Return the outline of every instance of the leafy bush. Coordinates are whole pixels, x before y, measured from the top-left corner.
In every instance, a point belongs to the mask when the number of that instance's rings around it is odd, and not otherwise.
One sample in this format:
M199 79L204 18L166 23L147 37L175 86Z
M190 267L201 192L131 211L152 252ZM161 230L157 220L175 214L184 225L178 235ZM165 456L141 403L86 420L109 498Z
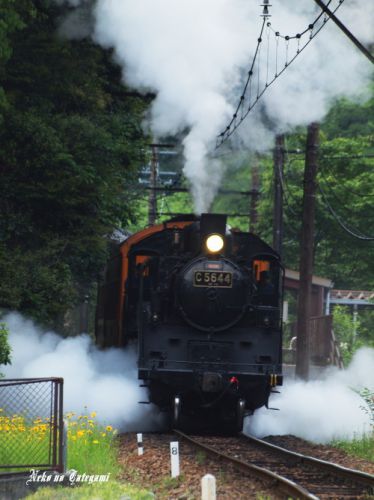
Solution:
M356 336L359 325L358 317L355 322L348 308L340 306L336 306L333 310L333 326L335 334L339 342L340 351L346 367L349 363L355 350Z
M7 327L5 323L0 323L0 365L4 365L12 363L11 362L11 348L9 344L8 339L9 332ZM0 378L1 378L5 377L4 376L0 371Z

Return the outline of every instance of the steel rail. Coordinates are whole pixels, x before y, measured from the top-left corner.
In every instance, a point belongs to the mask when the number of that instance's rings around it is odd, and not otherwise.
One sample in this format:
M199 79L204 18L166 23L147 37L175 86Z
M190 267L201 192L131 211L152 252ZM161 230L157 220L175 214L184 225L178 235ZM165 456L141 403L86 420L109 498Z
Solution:
M292 451L257 438L242 433L241 436L249 441L265 448L274 450L281 454L298 458L300 462L334 474L354 482L370 487L374 490L374 475L357 470L348 468L334 463Z
M292 481L269 470L241 460L218 451L212 447L204 444L182 432L178 430L174 430L172 431L186 441L199 448L217 457L254 476L263 481L270 482L272 486L276 486L287 495L290 495L301 500L318 500L318 497L314 495L304 488Z

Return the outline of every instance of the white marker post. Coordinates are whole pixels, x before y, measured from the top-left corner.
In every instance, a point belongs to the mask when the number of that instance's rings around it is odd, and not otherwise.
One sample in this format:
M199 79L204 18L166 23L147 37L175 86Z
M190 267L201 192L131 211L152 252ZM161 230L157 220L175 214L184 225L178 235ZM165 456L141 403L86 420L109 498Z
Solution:
M138 456L143 455L144 450L143 449L143 442L142 433L137 433L137 437L138 451Z
M179 476L180 472L179 459L179 442L170 442L170 446L171 464L171 477L175 477Z
M202 494L201 499L204 500L216 500L216 480L214 476L210 474L206 474L202 479L201 482Z

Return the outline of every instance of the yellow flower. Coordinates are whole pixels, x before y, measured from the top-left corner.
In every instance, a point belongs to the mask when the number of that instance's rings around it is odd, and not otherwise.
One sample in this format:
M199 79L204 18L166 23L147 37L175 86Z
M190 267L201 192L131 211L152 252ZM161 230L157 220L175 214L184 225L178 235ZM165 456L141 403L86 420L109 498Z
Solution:
M101 435L103 437L107 436L106 435L106 433L102 432Z
M81 430L80 430L78 431L77 432L77 437L82 437L84 435L85 431Z
M99 444L99 441L97 440L93 440L93 442L92 440L93 444Z
M95 418L97 414L94 410L91 414L91 418Z
M113 427L109 425L107 427L106 425L106 430L107 432L111 432L113 429Z

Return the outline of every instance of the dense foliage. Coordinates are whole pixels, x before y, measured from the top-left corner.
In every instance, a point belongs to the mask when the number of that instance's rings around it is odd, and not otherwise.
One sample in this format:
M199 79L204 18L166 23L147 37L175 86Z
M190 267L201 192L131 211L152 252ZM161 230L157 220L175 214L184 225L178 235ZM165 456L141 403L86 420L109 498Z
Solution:
M145 140L141 126L148 100L126 90L121 81L121 70L113 63L111 53L93 44L87 34L79 40L68 40L58 35L61 22L70 7L51 0L2 0L0 7L0 163L1 188L0 205L0 308L17 309L45 322L61 318L67 309L87 294L103 266L107 253L106 237L116 226L137 229L147 224L147 202L132 203L137 191L130 188L140 165L144 163ZM315 241L315 273L332 279L336 288L374 289L374 263L370 256L374 243L351 235L340 226L337 219L359 235L373 236L374 218L374 184L373 133L374 99L360 105L344 99L336 102L321 126L319 186ZM305 139L305 129L301 129L286 137L287 151L284 179L285 194L284 259L286 266L297 269L298 263ZM259 199L257 232L271 244L272 239L273 191L274 178L271 152L256 157L236 152L223 157L228 169L224 187L240 190L251 189L250 171L256 163L259 169L261 195ZM219 196L215 202L212 211L249 213L249 197ZM187 194L180 193L159 199L159 211L164 212L191 212L193 208ZM248 218L229 218L230 225L248 230ZM335 211L334 217L327 204Z
M86 38L79 41L69 41L58 36L58 28L66 9L49 0L7 0L0 5L0 165L1 185L0 208L0 307L20 310L46 322L60 316L90 288L106 258L106 236L115 227L126 226L133 216L126 188L132 181L143 158L144 144L141 122L146 103L142 98L127 92L121 81L121 70L113 63L111 55Z
M11 348L9 344L8 339L9 332L7 327L5 323L0 323L0 365L6 365L11 363ZM0 379L1 377L2 379L3 375L0 371Z
M315 227L314 269L315 273L330 279L334 282L335 288L374 290L374 262L370 256L373 251L374 241L357 238L341 227L339 221L356 235L374 237L374 149L373 134L374 98L363 105L349 103L345 100L338 101L321 125L320 140L316 222ZM287 267L298 269L302 206L304 164L306 133L303 129L286 137L286 153L284 175L284 260ZM238 189L250 188L249 168L257 164L259 169L261 195L258 205L259 218L257 228L258 233L271 244L272 240L273 202L274 177L272 154L248 159L244 165L229 173L227 186ZM250 202L247 198L226 197L217 200L215 208L224 212L248 213ZM248 219L232 219L231 224L248 229ZM330 212L330 205L335 215Z

